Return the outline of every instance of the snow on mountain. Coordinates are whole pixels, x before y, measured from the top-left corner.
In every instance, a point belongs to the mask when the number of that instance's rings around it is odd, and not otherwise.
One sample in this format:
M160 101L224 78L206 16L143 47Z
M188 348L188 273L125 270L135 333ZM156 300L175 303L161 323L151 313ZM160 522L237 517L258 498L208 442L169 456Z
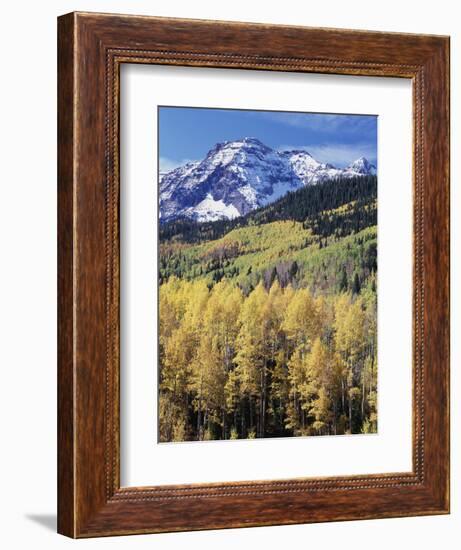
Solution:
M220 219L231 219L245 214L254 209L271 203L290 191L339 177L350 177L376 173L376 168L363 157L357 160L344 170L336 168L330 164L323 164L314 159L307 151L301 150L278 152L267 146L257 139L248 137L240 140L217 143L202 161L190 162L167 173L162 173L159 178L160 194L160 216L162 223L183 217L199 221L214 221Z
M200 222L205 221L214 221L225 218L232 219L239 216L240 214L236 207L233 204L227 205L221 200L216 201L209 193L204 200L203 200L195 206L184 209L183 213L186 217L190 217Z
M355 174L368 175L376 175L376 166L372 165L365 157L361 157L349 165L346 169L346 171L349 171Z
M330 179L334 179L343 175L343 170L335 168L333 165L320 163L315 159L306 150L295 150L291 151L285 151L281 153L289 162L295 174L302 180L305 185L310 185L319 183Z

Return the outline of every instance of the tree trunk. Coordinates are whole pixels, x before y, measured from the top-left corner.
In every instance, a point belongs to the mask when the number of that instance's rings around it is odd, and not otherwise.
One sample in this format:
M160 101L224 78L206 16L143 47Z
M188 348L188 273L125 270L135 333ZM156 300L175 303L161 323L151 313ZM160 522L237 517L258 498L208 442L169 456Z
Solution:
M200 436L201 428L201 408L200 399L199 401L198 411L197 418L197 438L200 442L201 438Z
M334 401L333 410L333 431L334 435L337 435L337 400L335 397Z
M349 430L352 435L352 400L350 394L350 389L349 392Z
M345 411L345 389L344 378L342 378L341 381L341 387L342 405L342 412L344 415Z
M266 403L266 391L267 393L266 382L267 376L266 372L266 368L264 365L263 372L263 383L262 394L261 417L261 422L260 420L261 430L260 437L264 437L265 435L265 425Z

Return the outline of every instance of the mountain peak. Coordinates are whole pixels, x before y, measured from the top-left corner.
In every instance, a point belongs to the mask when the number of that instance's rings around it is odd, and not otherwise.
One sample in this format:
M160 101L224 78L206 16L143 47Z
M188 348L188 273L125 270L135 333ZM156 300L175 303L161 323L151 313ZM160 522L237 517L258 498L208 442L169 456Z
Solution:
M226 141L218 143L207 153L206 159L215 164L223 166L231 162L239 163L244 162L248 155L254 154L259 155L264 155L272 152L271 148L261 142L259 139L251 137L245 137L240 139Z
M318 162L306 149L297 149L280 152L269 147L255 137L242 137L241 139L219 142L209 151L203 160L189 163L165 174L160 179L160 216L162 223L181 218L189 218L200 222L231 218L244 215L254 209L271 203L290 191L294 191L304 186L320 184L324 181L370 174L376 168L363 157L359 158L345 170L339 169L330 164Z
M253 144L265 147L267 147L266 145L261 142L258 138L249 136L251 137L245 137L242 139L236 141L240 141L247 144Z
M312 156L307 150L303 149L286 149L282 151L281 152L282 155L290 157L290 156L295 155L305 156L313 158Z
M240 139L228 140L218 143L209 151L220 150L224 148L235 147L255 146L266 149L268 147L257 138L253 137L244 137Z
M362 175L376 175L376 166L369 162L367 158L363 156L361 156L347 167L346 170L350 171L355 172Z

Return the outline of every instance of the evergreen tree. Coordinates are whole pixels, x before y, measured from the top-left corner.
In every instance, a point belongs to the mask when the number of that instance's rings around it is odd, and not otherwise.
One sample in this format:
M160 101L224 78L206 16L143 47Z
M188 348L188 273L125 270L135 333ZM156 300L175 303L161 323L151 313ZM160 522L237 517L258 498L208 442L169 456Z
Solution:
M361 289L361 287L359 277L357 273L355 273L353 282L352 289L353 294L359 294Z
M342 292L346 292L348 288L348 280L346 268L343 266L341 277L339 285L339 291Z

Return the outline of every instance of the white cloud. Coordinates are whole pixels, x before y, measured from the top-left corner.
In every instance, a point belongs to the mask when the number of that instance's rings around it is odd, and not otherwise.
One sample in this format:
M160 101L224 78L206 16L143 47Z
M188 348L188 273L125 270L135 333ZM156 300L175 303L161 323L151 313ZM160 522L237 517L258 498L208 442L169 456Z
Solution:
M194 161L190 159L175 160L170 158L160 156L159 161L159 172L163 173L171 171L180 166L183 166L188 163Z
M290 126L302 128L308 128L312 130L322 130L326 128L330 130L334 130L341 126L344 122L344 115L314 114L280 113L276 113L274 114L268 114L269 118L274 122Z
M353 134L359 131L366 131L374 128L376 121L376 115L370 115L333 114L325 113L287 113L279 112L269 113L269 112L262 115L273 122L287 126L301 128L323 133L338 132Z
M282 151L287 150L299 149L308 151L316 160L325 163L329 163L339 167L345 167L357 159L363 156L371 161L375 161L376 152L375 148L370 144L327 144L323 145L309 145L305 146L289 145L280 146L278 149Z
M168 172L180 166L180 162L164 157L160 157L159 160L159 171L162 172Z

